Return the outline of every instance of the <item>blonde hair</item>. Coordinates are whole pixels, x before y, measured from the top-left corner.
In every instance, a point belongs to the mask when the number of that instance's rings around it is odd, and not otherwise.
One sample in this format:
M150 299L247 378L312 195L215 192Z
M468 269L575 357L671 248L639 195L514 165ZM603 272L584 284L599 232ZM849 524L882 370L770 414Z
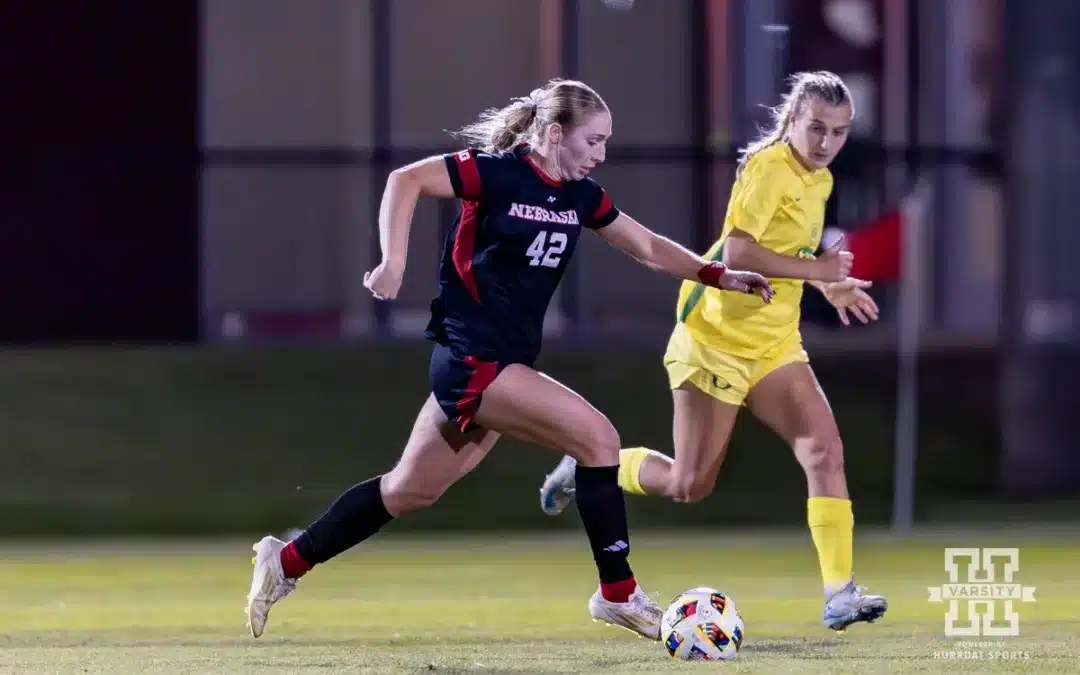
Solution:
M590 114L609 111L606 103L592 88L582 82L557 78L550 81L543 87L533 90L529 96L515 99L504 108L491 108L480 114L477 120L450 134L462 140L469 146L487 152L500 152L508 150L520 143L537 140L542 131L554 122L563 125L566 134L573 130Z
M829 105L838 106L846 103L853 106L853 102L849 89L839 76L829 71L798 72L787 79L788 89L779 105L768 109L772 125L767 129L759 129L762 135L739 151L738 160L740 168L755 154L768 147L784 140L789 133L792 120L811 98L817 98Z

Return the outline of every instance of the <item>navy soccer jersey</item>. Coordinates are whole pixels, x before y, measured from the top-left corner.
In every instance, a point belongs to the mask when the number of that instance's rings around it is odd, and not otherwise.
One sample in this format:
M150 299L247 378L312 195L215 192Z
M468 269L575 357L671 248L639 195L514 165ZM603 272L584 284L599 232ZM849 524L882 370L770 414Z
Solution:
M544 175L534 163L525 145L503 153L485 153L470 149L447 155L445 160L456 196L462 201L461 213L445 242L439 272L439 292L431 307L432 313L426 337L465 354L504 366L513 361L532 365L540 351L545 313L576 247L582 228L600 229L614 221L619 212L598 184L590 179L560 182Z

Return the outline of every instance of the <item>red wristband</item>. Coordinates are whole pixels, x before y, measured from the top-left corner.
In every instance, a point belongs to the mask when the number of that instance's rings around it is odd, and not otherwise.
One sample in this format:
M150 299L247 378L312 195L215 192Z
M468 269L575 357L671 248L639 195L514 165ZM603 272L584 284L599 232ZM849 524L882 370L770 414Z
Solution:
M713 287L718 287L721 278L726 274L727 270L726 266L719 262L714 261L708 263L699 270L697 275L699 280L705 285Z

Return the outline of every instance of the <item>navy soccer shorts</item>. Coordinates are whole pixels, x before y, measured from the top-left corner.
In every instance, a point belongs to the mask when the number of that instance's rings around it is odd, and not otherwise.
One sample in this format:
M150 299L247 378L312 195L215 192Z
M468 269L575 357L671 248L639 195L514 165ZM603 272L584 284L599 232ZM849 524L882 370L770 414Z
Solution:
M463 355L449 346L436 343L433 350L430 365L430 377L431 389L440 407L449 419L463 432L478 428L474 421L484 391L495 379L505 365L494 361L484 361L468 355Z

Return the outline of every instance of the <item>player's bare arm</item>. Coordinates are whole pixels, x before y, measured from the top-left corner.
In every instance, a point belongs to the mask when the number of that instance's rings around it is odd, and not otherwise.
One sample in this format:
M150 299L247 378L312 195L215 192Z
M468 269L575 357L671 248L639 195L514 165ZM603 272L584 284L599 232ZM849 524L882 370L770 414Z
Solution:
M786 278L810 281L833 282L845 280L851 268L853 258L852 253L833 247L816 258L803 258L777 253L761 245L749 234L736 228L730 234L724 244L723 262L730 267L736 267L757 272L771 278Z
M648 268L679 278L697 281L726 290L759 294L765 302L769 302L774 292L767 279L758 273L741 271L706 260L670 239L654 232L627 215L621 213L611 224L596 231L601 237Z
M389 300L395 298L400 288L407 258L408 240L415 207L421 195L446 198L455 197L449 174L443 156L433 156L398 169L390 173L384 190L379 213L379 226L382 261L376 269L365 274L364 284L379 298Z

